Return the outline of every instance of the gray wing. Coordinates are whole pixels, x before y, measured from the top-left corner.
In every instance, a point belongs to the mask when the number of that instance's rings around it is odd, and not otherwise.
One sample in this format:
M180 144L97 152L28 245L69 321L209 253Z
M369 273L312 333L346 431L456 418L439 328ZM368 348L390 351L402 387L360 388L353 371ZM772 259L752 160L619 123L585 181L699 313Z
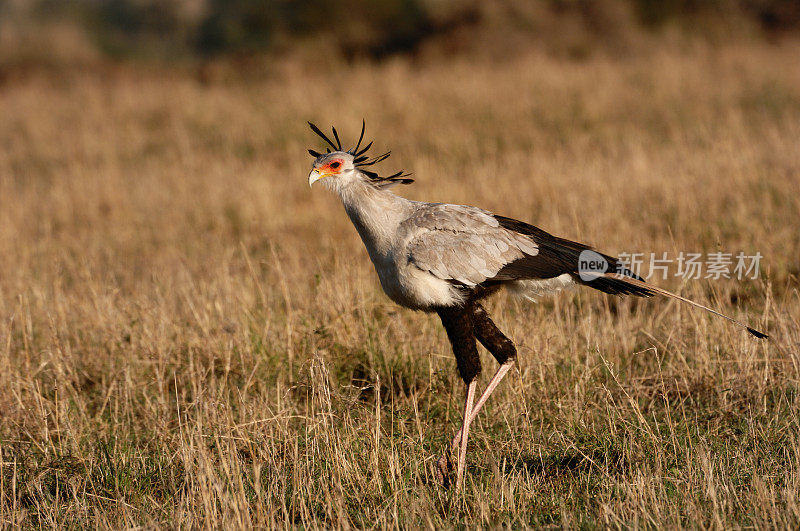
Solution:
M539 251L537 244L528 236L503 228L491 213L474 207L442 204L427 204L400 225L405 237L408 262L421 270L427 271L440 279L456 281L471 287L493 278L507 265L522 258L536 256Z

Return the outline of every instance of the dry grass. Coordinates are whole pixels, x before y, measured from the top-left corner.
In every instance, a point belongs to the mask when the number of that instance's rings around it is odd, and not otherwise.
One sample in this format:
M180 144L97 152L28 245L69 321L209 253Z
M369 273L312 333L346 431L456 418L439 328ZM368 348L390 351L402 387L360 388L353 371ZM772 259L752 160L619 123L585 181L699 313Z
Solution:
M395 62L312 73L285 68L272 78L204 86L179 73L112 71L57 79L36 74L0 87L0 486L0 519L5 525L407 527L464 525L653 526L797 526L800 522L800 442L798 257L800 253L800 70L794 67L800 46L669 49L640 57L563 62L531 53L501 65L462 61L426 66ZM501 296L490 305L498 322L521 346L519 370L505 382L473 429L464 496L438 488L431 468L459 420L462 389L442 328L434 316L398 309L382 294L365 252L336 198L305 183L313 141L304 120L335 124L352 136L364 115L380 146L394 149L393 165L414 171L419 183L399 191L413 198L480 205L610 251L760 251L764 256L761 281L659 282L768 330L773 339L760 343L727 323L664 300L628 301L581 290L530 306Z

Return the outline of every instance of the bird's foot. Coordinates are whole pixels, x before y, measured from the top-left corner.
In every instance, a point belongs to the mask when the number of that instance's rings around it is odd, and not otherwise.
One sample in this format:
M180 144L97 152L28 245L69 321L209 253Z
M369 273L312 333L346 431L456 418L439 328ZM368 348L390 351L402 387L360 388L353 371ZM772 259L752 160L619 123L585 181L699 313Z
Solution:
M436 470L437 478L445 489L449 489L451 485L450 476L453 470L453 464L451 458L450 452L446 452L443 456L439 458L436 464Z

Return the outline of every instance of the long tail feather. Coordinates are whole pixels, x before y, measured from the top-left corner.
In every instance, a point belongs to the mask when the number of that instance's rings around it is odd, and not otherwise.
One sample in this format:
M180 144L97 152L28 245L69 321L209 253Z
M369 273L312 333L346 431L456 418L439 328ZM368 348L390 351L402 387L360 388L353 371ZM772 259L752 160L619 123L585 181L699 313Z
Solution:
M721 317L743 328L756 337L760 339L768 338L768 335L754 329L739 321L701 304L658 287L646 283L640 280L616 273L607 272L597 274L598 278L608 278L613 279L630 284L630 285L646 289L659 294L676 299Z

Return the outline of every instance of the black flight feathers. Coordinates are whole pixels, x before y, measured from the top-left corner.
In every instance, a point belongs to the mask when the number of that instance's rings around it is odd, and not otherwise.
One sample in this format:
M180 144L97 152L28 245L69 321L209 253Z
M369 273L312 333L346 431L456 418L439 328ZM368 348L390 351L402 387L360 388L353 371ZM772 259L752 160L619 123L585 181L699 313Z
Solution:
M332 128L333 136L336 142L335 143L314 124L308 121L308 123L312 131L323 139L330 147L325 149L327 153L331 153L331 148L336 151L345 151L354 157L354 165L371 180L375 183L382 186L397 184L409 184L415 181L409 178L410 174L405 174L402 170L388 176L380 176L377 172L364 169L362 168L374 165L383 161L389 157L392 152L386 152L371 159L366 153L373 145L372 141L362 148L360 147L365 133L365 123L362 119L362 129L357 144L352 148L348 150L344 150L337 131L334 126ZM314 158L318 157L323 153L310 149L308 151Z
M494 283L520 279L542 279L553 278L565 273L569 274L579 283L610 294L648 297L656 294L649 289L615 278L598 278L588 281L581 280L579 273L580 252L593 249L587 245L554 236L539 228L511 218L495 215L495 219L506 229L529 236L534 240L539 248L539 253L534 256L527 256L504 266L495 277L486 282ZM601 253L597 253L605 259L611 272L616 272L642 282L642 279L623 265L615 258Z

